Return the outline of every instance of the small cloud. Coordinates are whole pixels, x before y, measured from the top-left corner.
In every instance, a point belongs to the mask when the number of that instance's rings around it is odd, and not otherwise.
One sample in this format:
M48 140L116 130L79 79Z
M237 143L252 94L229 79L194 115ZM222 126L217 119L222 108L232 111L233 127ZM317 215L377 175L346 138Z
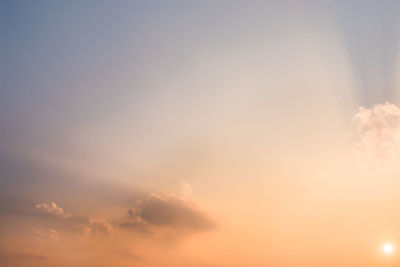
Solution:
M39 240L43 241L47 240L58 241L60 237L59 238L59 233L55 229L49 228L40 228L40 229L36 231L36 235L37 235Z
M112 237L114 234L113 229L111 225L107 220L101 219L90 219L90 226L92 229L92 231L103 234L107 236Z
M88 224L81 227L82 234L84 239L97 235L104 235L108 237L112 237L114 236L114 232L112 227L110 223L106 220L105 219L91 218Z
M55 202L50 202L49 204L45 203L40 203L35 206L36 209L39 209L43 211L48 214L50 214L61 217L66 218L68 218L72 216L73 215L69 212L65 212L60 206L59 208Z

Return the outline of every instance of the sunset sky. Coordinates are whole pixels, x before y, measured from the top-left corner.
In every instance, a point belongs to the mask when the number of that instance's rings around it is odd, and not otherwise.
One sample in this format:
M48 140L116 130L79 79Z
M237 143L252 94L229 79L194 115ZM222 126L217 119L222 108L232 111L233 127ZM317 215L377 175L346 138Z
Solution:
M130 1L121 0L55 1L0 1L0 266L129 267L391 267L400 266L400 58L400 1L315 0L235 1L188 0Z

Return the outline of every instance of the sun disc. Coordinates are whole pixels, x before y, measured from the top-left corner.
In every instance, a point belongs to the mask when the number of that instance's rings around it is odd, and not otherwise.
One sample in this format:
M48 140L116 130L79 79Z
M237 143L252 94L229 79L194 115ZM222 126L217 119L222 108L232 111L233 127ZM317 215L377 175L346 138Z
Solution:
M384 244L382 248L384 253L387 254L392 254L394 250L394 248L392 244L388 243Z

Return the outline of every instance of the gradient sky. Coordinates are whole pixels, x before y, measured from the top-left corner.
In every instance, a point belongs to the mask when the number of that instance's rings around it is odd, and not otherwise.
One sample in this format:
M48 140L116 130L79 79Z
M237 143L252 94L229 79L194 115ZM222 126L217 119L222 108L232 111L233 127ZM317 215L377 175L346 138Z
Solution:
M399 58L398 49L400 4L395 1L97 1L1 1L0 6L0 261L2 266L99 266L227 267L246 266L303 267L364 267L400 265L400 200L399 189L400 157ZM383 254L382 247L387 241L395 247L391 255Z

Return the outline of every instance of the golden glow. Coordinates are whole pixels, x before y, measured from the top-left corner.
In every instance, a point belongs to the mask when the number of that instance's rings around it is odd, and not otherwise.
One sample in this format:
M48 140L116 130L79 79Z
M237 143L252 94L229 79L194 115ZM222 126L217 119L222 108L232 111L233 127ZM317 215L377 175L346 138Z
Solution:
M392 244L390 243L385 243L382 248L383 252L386 254L392 254L394 250L394 248Z

